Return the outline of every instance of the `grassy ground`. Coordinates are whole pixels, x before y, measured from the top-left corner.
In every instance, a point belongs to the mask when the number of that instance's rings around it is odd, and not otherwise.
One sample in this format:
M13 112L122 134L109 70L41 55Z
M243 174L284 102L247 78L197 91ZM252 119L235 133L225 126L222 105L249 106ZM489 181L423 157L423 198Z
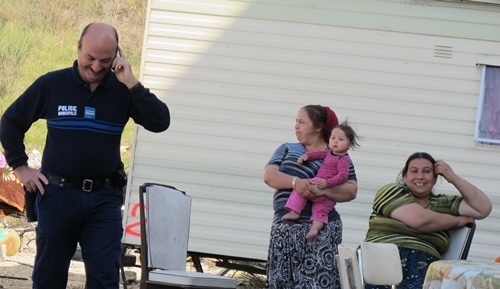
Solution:
M132 64L134 73L138 79L139 74L147 1L140 0L0 0L0 76L0 114L39 76L49 71L71 66L76 57L76 47L82 29L90 22L105 22L114 26L118 31L120 38L120 44L127 58ZM25 142L27 152L35 149L42 151L44 147L46 129L44 120L35 123L26 135ZM122 139L122 146L130 146L132 141L133 123L129 121ZM129 150L121 155L127 167L129 163ZM0 151L4 150L0 145Z

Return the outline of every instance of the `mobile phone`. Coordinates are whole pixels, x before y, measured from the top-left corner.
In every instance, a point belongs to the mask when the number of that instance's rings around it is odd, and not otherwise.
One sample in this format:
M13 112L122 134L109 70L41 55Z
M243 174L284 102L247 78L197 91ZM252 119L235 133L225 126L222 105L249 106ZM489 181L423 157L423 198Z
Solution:
M113 60L113 62L115 58L116 60L116 57L120 54L119 50L119 46L118 45L115 52L115 56ZM112 67L111 69L114 73L116 69L115 68L115 67ZM118 68L120 68L119 66Z
M36 202L37 194L39 193L34 193L30 192L24 187L25 207L25 212L28 222L35 222L37 221Z

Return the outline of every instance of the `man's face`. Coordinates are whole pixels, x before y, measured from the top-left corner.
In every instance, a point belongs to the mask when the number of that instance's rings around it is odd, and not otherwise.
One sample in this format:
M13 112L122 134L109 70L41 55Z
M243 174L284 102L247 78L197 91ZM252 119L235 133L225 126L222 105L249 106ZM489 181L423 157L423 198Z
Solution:
M82 78L87 82L91 84L99 84L107 73L111 70L114 58L116 57L116 51L117 47L116 42L110 41L92 41L91 36L84 36L84 37L78 50L78 70Z

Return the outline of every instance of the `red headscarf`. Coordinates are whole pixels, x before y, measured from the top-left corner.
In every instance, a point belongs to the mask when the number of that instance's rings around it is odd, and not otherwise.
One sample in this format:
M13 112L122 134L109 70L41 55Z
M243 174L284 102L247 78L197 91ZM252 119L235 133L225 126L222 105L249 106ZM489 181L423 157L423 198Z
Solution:
M326 117L326 126L329 131L332 131L334 127L336 127L338 124L338 119L334 111L328 107L326 106L325 105Z

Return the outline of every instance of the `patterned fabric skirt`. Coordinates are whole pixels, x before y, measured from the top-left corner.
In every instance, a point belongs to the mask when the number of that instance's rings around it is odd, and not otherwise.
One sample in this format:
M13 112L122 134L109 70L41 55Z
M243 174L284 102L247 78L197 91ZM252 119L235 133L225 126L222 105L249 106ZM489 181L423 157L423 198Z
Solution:
M339 219L330 222L322 229L316 239L312 242L306 241L306 236L310 228L310 223L282 222L273 224L271 231L270 243L268 255L267 272L267 288L272 289L318 289L322 288L335 289L340 288L340 282L338 273L336 256L338 252L337 246L342 242L342 221Z
M399 251L401 258L402 267L403 273L403 279L401 283L397 285L397 288L414 289L421 289L423 286L427 270L430 264L435 261L440 259L430 254L419 250L403 248L399 247ZM365 289L390 289L392 286L371 286L373 285L365 285Z

